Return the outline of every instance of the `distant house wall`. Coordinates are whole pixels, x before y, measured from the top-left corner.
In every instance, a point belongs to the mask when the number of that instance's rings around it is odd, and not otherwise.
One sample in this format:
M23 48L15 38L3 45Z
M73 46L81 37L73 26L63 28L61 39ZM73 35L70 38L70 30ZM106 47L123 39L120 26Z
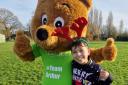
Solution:
M5 35L1 34L0 35L0 43L4 43L5 41Z

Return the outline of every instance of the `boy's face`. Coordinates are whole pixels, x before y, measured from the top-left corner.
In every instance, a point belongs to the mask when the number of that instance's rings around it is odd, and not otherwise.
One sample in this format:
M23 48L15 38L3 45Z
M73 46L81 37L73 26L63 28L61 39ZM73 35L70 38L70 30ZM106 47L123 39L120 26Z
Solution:
M87 46L86 47L83 43L79 44L81 45L73 46L71 50L72 51L73 59L80 64L86 64L88 61L88 56L90 55L90 51Z

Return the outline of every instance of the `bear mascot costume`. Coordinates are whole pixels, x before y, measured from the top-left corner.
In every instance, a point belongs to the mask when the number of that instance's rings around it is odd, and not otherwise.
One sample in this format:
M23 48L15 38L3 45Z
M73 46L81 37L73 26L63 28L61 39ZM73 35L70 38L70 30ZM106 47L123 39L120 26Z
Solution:
M42 59L44 70L44 74L42 80L42 85L71 85L72 80L71 65L72 58L69 52L69 41L61 37L55 36L56 29L66 28L69 30L64 30L64 33L59 33L62 34L67 35L71 37L71 38L75 38L79 32L84 37L86 37L87 28L88 16L90 9L92 5L92 0L38 0L38 1L35 13L33 17L31 29L31 34L33 39L35 43L31 46L29 38L21 31L17 31L16 38L14 46L14 51L19 57L21 59L24 61L32 61L38 57L40 56ZM112 38L108 38L105 46L100 48L91 48L91 53L90 57L97 63L99 63L103 61L103 60L107 60L111 61L115 60L117 51L115 46L114 41ZM85 20L83 25L82 18L83 16Z

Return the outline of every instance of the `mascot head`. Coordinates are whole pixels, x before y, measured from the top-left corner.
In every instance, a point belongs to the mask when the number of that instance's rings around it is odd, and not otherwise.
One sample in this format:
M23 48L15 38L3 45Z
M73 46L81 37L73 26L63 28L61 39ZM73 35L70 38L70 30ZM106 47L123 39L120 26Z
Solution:
M62 52L68 50L68 47L69 43L66 39L56 36L52 36L52 34L56 29L67 28L69 30L67 34L72 38L75 38L77 36L77 32L71 29L72 26L75 20L79 19L80 17L84 17L87 21L88 17L88 13L92 5L92 0L38 0L37 8L36 9L35 13L33 17L31 33L34 40L40 47L48 51L57 52ZM87 29L87 25L83 28L82 32L82 36L85 37L86 35ZM75 21L78 23L80 22Z

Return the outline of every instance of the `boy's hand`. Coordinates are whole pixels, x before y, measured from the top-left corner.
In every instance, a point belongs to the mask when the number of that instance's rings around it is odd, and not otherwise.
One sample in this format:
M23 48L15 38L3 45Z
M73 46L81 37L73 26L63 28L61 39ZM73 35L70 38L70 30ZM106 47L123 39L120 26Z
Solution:
M101 70L100 73L99 79L102 80L106 80L108 78L109 74L107 71Z

